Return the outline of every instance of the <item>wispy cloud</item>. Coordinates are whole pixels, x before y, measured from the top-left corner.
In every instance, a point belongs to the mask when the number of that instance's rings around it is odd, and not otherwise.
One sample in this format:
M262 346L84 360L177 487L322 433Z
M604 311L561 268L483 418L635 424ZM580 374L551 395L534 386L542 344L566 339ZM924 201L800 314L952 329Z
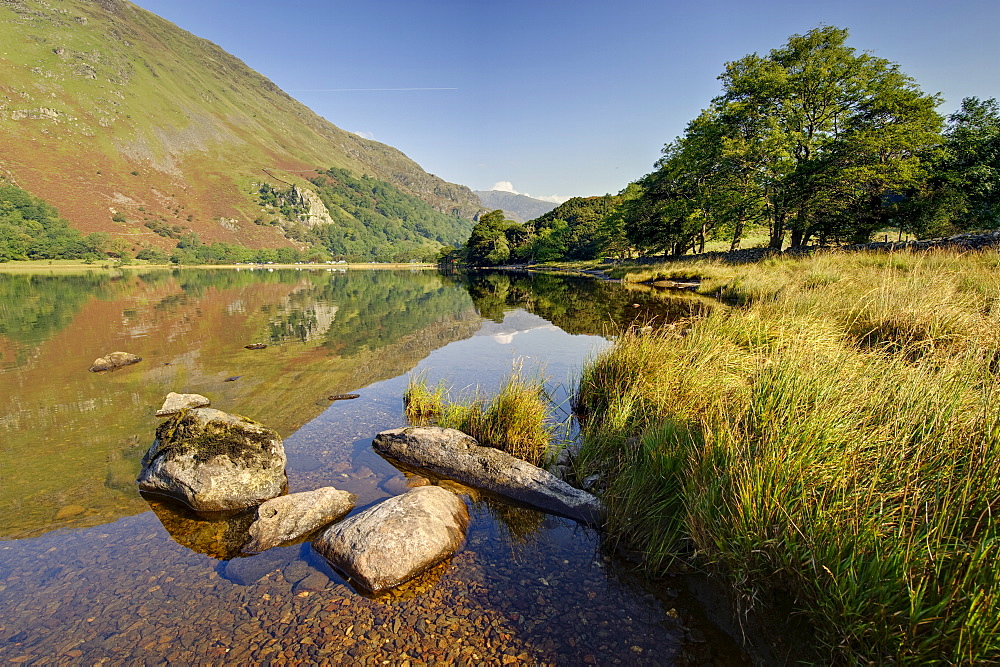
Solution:
M364 131L357 131L353 133L365 139L374 140L375 136L372 132Z
M310 93L325 92L388 92L435 91L448 91L459 90L455 87L399 87L395 88L339 88L317 89L292 89L288 91L299 93L306 92Z

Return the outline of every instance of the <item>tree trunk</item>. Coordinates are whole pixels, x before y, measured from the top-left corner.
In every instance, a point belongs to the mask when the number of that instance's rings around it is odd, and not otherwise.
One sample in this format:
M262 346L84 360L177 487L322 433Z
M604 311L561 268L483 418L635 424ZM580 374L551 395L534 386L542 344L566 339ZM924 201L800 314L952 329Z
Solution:
M733 236L730 249L730 253L738 249L739 249L744 226L744 219L740 216L737 220L734 226Z
M785 231L784 226L784 215L775 210L774 217L771 228L770 242L769 247L774 249L781 250L783 244Z
M794 227L791 231L790 243L790 247L794 248L798 248L802 246L803 240L803 232L799 227Z

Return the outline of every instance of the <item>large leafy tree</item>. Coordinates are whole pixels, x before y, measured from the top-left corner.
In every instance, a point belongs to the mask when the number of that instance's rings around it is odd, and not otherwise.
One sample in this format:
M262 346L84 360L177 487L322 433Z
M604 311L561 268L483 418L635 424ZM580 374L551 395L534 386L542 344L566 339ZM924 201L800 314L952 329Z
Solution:
M523 226L517 223L506 219L502 210L498 209L482 215L479 220L473 228L465 248L465 258L468 264L479 266L493 266L507 262L511 256L512 248L523 242L526 233Z
M684 135L667 146L655 172L638 181L644 195L626 202L625 217L630 240L643 248L679 251L702 246L705 237L730 238L732 248L738 247L746 223L767 222L773 247L781 247L790 231L791 246L806 244L811 238L861 239L888 222L903 194L919 187L927 177L927 154L941 139L942 118L934 110L939 100L925 93L893 63L846 46L847 30L828 26L790 37L786 45L763 56L754 53L727 65L721 77L723 91L700 116L689 124Z
M964 229L997 228L1000 224L1000 106L995 99L981 100L975 97L963 99L960 110L949 116L943 147L936 154L934 174L923 194L917 213L917 231L925 235L945 234Z
M753 128L759 141L766 145L767 199L771 213L771 246L780 247L787 227L791 232L791 244L797 247L814 234L846 233L853 237L866 237L886 220L886 196L912 188L927 176L920 156L940 139L942 120L935 110L939 98L923 94L911 78L901 73L896 64L846 46L848 31L828 25L791 38L784 47L771 51L768 57L750 56L728 65L722 77L724 92L712 104L733 119Z

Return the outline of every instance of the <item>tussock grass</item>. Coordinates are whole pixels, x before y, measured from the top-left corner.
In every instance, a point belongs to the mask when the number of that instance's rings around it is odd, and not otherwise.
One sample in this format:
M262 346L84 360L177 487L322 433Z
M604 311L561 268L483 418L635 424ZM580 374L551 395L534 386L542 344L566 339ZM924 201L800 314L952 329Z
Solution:
M650 568L664 568L675 558L694 559L721 569L747 600L767 600L777 591L790 593L831 654L844 661L981 663L1000 661L1000 381L997 306L1000 301L1000 255L993 251L966 255L942 251L920 255L830 254L811 258L770 260L766 264L723 268L702 286L707 292L732 296L737 306L698 321L686 336L628 331L583 370L575 400L586 415L581 466L606 473L610 532L644 554Z
M462 431L473 437L482 445L503 450L518 458L537 465L545 460L552 438L552 428L548 422L549 402L542 376L527 376L519 364L513 370L493 396L486 398L478 395L469 402L452 401L445 386L441 383L431 389L423 376L411 379L404 395L405 416L412 424L422 425L433 424Z

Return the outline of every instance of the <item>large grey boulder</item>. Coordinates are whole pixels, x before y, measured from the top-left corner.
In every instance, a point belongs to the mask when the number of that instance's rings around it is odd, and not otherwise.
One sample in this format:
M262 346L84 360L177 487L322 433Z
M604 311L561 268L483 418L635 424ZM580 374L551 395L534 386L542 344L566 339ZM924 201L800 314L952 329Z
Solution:
M105 355L107 356L97 358L89 368L89 372L100 372L114 370L129 365L137 363L141 361L141 357L131 353L118 351Z
M210 401L207 397L197 394L181 394L173 392L169 392L166 397L164 402L160 409L154 415L158 417L175 415L183 410L210 406Z
M469 518L467 507L462 499L449 491L435 486L424 486L388 499L323 531L313 542L313 547L335 567L342 571L363 588L375 593L400 585L440 563L454 553L463 541Z
M198 408L184 412L165 421L156 429L156 439L142 459L142 469L137 479L141 491L163 494L180 500L195 510L210 512L240 509L255 505L281 494L286 484L285 468L286 458L281 439L275 431L249 419L210 408Z
M344 517L353 509L356 498L354 494L331 487L323 487L312 491L291 494L267 500L258 507L256 520L248 529L251 538L243 548L246 553L257 553L290 542Z
M374 449L387 458L449 478L549 512L565 516L587 524L601 525L604 515L604 507L596 496L571 486L548 472L495 448L480 446L475 439L457 430L437 427L409 427L384 431L378 434L373 443Z

